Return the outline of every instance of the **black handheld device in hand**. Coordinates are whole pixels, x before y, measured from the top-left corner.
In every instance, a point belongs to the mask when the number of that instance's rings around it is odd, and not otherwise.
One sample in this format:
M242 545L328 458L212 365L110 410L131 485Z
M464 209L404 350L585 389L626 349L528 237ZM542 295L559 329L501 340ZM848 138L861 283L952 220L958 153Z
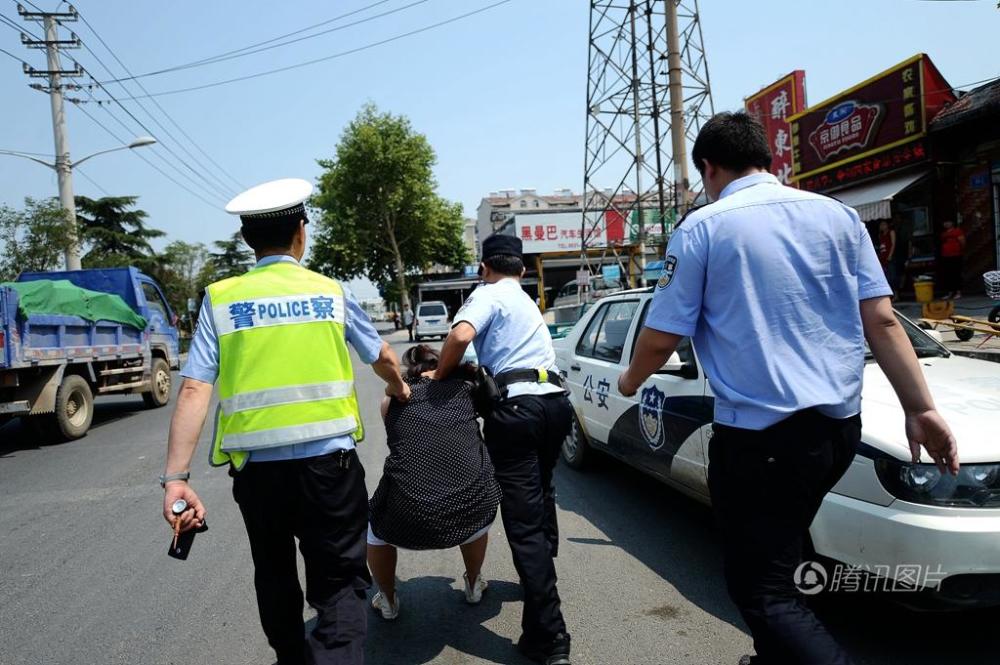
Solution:
M168 550L168 556L181 560L186 560L192 546L195 535L208 530L207 521L203 520L202 524L198 528L189 530L182 533L175 532ZM173 503L172 510L173 514L178 517L188 509L187 501L180 499Z

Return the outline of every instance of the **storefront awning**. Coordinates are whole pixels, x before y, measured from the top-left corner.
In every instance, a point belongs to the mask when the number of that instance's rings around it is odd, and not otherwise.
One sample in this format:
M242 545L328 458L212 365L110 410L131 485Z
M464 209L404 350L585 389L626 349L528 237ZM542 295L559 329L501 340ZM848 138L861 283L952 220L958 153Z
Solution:
M928 171L921 171L914 173L894 177L832 193L829 195L857 211L862 222L892 218L891 203L894 197L915 184L926 175Z

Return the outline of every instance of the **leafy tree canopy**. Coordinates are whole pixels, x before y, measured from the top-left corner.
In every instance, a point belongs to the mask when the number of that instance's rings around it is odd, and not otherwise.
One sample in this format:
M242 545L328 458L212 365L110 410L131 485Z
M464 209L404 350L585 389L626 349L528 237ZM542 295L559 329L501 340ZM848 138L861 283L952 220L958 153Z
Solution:
M312 241L311 268L343 280L363 275L386 288L391 282L404 301L408 302L407 274L422 271L435 263L459 268L470 260L463 239L462 205L445 200L438 195L432 169L437 158L425 136L415 132L407 118L381 112L373 105L366 105L344 131L333 159L318 160L325 171L320 178L319 190L310 203L320 213Z

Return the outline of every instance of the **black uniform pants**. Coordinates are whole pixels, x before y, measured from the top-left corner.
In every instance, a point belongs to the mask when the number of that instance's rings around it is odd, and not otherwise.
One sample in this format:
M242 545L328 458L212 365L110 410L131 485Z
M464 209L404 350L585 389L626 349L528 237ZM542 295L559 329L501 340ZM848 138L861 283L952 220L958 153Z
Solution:
M566 632L556 585L557 579L553 558L558 554L558 533L553 476L561 445L571 428L572 408L564 394L542 396L519 396L501 402L485 422L484 438L495 469L495 476L502 490L501 516L523 592L522 642L546 646L560 633Z
M250 463L235 475L233 493L245 521L255 569L254 579L261 624L280 665L363 665L367 622L366 590L371 584L366 562L367 499L363 468L354 451L296 460ZM316 628L305 638L303 619L303 596L297 573L295 537L306 564L306 600L318 613Z
M860 416L839 420L827 417L809 408L759 432L715 424L710 446L709 485L714 510L724 536L725 575L729 593L752 633L759 662L763 665L847 665L852 662L805 603L794 581L794 573L802 561L804 539L825 495L838 482L853 460L861 431Z

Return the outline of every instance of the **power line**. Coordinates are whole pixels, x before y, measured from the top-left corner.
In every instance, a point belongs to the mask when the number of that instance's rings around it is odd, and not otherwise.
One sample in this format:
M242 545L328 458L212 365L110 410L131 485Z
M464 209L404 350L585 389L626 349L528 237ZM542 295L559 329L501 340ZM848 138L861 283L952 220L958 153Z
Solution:
M223 167L188 134L161 105L157 100L152 99L152 102L174 127L213 165L222 173L230 179L240 189L246 189L246 186L242 183ZM80 19L124 70L132 77L132 73L122 60L118 56L90 23L84 15L80 14ZM142 90L144 94L149 94L141 82L135 81L136 85ZM93 51L84 43L84 47L93 54ZM129 94L122 83L118 84ZM105 66L109 74L114 74ZM147 111L147 115L153 116ZM178 140L178 144L183 146ZM93 55L97 58L96 54ZM136 100L141 105L142 104Z
M213 189L219 192L225 197L231 196L233 192L230 186L214 175L213 171L200 161L144 106L140 100L134 100L146 115L173 141L205 172L214 176L215 184L206 177L206 182L211 185ZM113 76L113 72L93 50L85 42L81 41L82 45L97 61L103 69ZM122 105L106 87L98 82L91 76L90 78L114 101L124 109ZM194 168L186 164L167 144L163 144L164 148L193 171L197 173ZM154 134L133 115L132 117L147 133ZM132 94L123 84L118 83L127 96ZM97 35L91 26L87 24L88 28ZM86 21L81 15L81 19L86 25ZM108 49L111 54L117 59L114 53ZM199 177L205 177L199 173Z
M141 159L166 178L184 190L210 207L215 211L218 211L218 205L209 201L196 192L190 189L167 173L140 153L134 153ZM93 122L116 140L123 144L124 141L105 125L92 115L82 106L77 105L77 108Z
M83 178L89 182L106 196L109 197L113 196L109 192L86 173L79 167L74 167L74 174L80 174Z
M128 80L159 75L166 73L208 65L254 54L314 38L372 21L389 15L403 11L417 5L426 3L431 0L418 0L409 4L340 26L302 37L278 43L274 43L286 38L359 13L388 1L381 0L374 3L353 11L278 37L237 49L194 61L117 80Z
M158 151L153 151L161 160L195 185L213 197L218 197L225 202L233 193L226 188L220 189L177 154L168 144L158 141L158 145L164 149L185 167L194 174L196 178L191 177L172 162L168 160ZM129 116L142 130L151 135L155 134L126 107L104 86L90 75L91 79L97 87L109 96L110 100ZM116 116L100 101L95 98L88 87L83 87L92 100L96 102L129 133L135 132ZM1 13L0 20L19 32L25 32L34 39L40 39L30 31L15 23ZM69 60L86 72L86 68L77 60L68 54L63 53ZM111 73L111 71L92 50L87 47L104 69ZM152 117L148 110L142 107L145 112ZM212 184L212 188L207 187L205 183ZM80 103L74 104L80 109ZM199 163L202 169L206 168ZM126 94L130 92L125 88ZM176 142L176 138L170 137Z
M510 2L512 0L500 0L484 7L432 24L388 38L330 55L296 64L229 79L201 85L147 94L141 98L172 95L215 87L271 75L282 72L292 70L335 59L370 49L414 35L432 30L487 11ZM127 99L136 99L136 97L128 97Z

